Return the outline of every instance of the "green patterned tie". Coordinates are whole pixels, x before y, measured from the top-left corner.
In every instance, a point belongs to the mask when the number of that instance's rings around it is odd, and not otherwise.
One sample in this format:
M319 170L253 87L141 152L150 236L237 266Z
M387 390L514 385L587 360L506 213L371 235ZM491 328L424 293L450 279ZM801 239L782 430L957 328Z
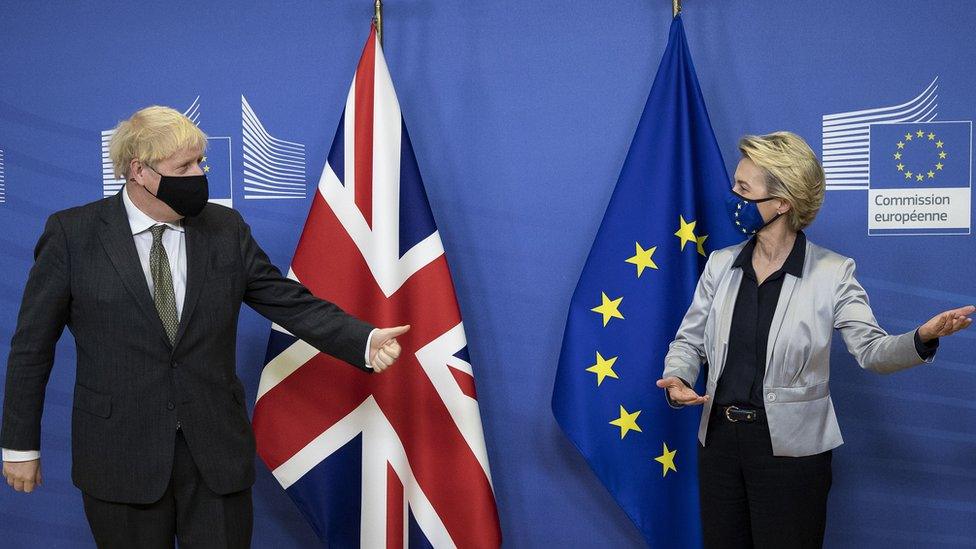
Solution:
M155 306L171 343L174 343L178 325L178 319L172 275L167 255L162 243L162 234L167 229L167 225L157 225L150 228L153 238L152 246L150 252L150 270L154 287L154 298Z

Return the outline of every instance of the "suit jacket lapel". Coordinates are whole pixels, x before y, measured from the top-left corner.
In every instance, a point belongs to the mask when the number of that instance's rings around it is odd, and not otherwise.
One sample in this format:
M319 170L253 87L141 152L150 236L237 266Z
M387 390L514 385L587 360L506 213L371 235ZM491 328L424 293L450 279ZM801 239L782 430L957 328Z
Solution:
M786 312L797 285L798 278L790 274L785 274L776 308L771 323L767 342L766 357L766 368L768 369L772 359L773 351L784 321Z
M187 279L184 303L174 345L178 345L186 329L200 296L207 275L209 260L209 247L205 232L205 224L199 219L184 218L183 223L185 232L187 264Z
M105 251L127 290L134 298L150 323L156 326L158 333L168 345L169 341L149 290L141 265L122 199L121 192L126 192L124 186L115 200L106 202L100 213L103 224L99 232L99 237Z
M718 332L717 337L717 344L720 355L718 360L719 364L709 366L718 369L713 377L717 380L724 368L725 358L729 337L735 301L738 294L742 279L742 269L735 268L730 270L728 282L723 293L717 291L717 296L721 295L721 300L719 311L719 321L717 325Z

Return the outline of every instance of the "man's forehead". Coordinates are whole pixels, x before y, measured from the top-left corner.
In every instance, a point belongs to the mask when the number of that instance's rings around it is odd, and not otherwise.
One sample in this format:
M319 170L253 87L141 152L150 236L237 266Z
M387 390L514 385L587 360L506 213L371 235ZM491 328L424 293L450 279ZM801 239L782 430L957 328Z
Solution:
M194 161L202 156L202 150L197 148L186 148L177 151L163 160L163 162L170 163L180 164L185 162Z

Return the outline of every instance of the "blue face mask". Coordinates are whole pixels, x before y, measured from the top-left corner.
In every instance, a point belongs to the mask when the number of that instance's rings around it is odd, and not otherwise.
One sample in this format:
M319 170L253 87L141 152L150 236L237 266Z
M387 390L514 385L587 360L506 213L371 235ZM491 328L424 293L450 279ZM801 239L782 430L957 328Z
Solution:
M764 221L758 208L757 204L771 200L776 199L776 197L771 197L755 200L747 199L732 190L726 200L727 209L731 219L735 226L737 231L748 236L754 235L762 229L773 222L783 214L778 213L768 221Z

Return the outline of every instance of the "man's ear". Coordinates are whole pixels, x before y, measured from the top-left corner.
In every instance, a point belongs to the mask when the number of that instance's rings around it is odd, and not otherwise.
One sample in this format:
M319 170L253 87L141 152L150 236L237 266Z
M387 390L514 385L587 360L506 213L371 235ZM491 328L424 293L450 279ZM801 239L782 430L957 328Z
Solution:
M127 180L137 180L137 175L141 177L141 173L143 169L143 165L141 161L137 159L131 159L128 168L128 172Z

